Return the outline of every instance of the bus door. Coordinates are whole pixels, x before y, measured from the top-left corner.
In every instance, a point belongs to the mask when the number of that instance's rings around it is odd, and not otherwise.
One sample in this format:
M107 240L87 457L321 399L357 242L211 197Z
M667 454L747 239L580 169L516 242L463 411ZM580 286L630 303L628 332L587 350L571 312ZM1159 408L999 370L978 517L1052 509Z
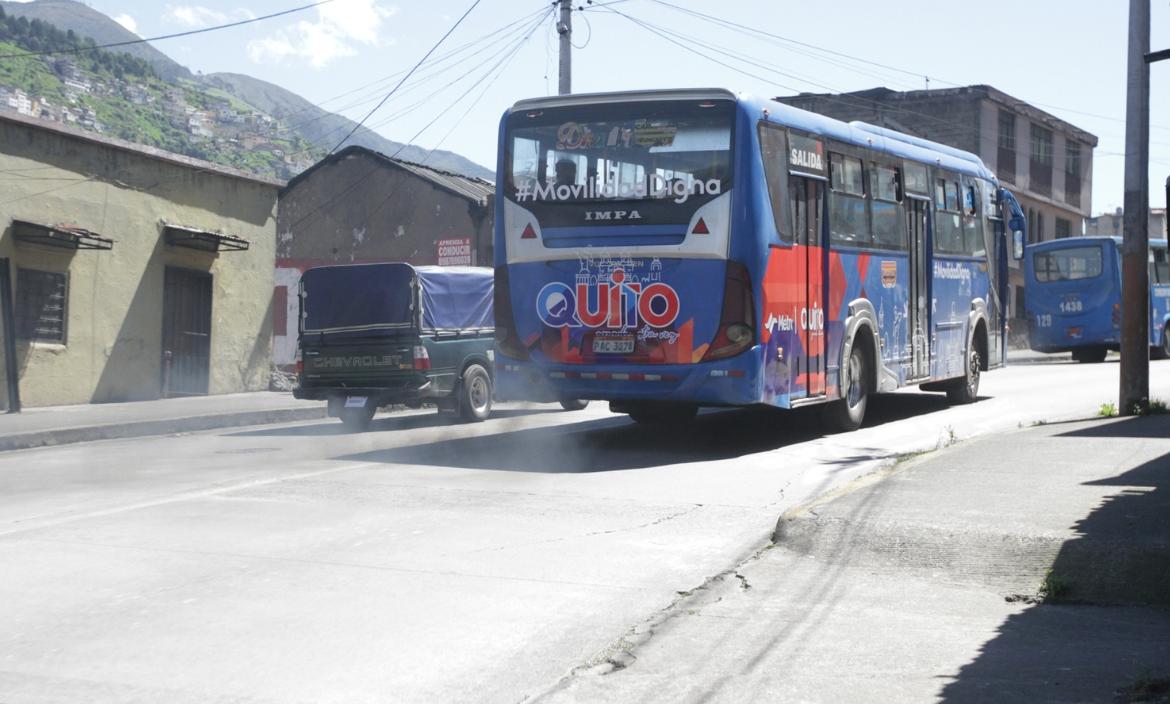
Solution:
M797 322L802 353L798 360L797 384L803 383L809 397L826 394L825 291L825 268L826 252L824 248L824 183L819 179L791 175L789 180L791 201L794 215L795 234L798 251L803 252L799 266L803 281L803 305Z
M930 373L929 344L929 316L930 308L928 240L927 229L929 199L908 194L906 199L908 222L909 261L910 270L908 301L908 330L911 355L911 376L916 379L927 377Z

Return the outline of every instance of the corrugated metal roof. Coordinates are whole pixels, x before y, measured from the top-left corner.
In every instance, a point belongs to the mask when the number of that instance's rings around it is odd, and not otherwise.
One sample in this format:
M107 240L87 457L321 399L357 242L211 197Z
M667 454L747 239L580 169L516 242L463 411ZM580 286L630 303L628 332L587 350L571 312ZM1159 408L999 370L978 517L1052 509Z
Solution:
M485 205L493 196L495 192L494 184L483 179L465 176L444 171L411 162L398 160L378 154L403 168L446 189L451 190L465 197Z
M380 152L358 145L352 145L324 158L288 181L282 195L290 190L299 182L325 164L342 160L352 155L365 155L374 157L386 163L403 169L413 174L457 195L485 206L495 194L495 187L493 183L483 179L456 174L416 163L390 157Z

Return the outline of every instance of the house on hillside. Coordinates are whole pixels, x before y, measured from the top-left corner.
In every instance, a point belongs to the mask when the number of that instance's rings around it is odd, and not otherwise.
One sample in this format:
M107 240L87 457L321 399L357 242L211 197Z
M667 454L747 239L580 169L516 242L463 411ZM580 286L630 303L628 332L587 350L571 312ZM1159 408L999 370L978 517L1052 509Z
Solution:
M321 160L289 181L280 194L277 248L273 360L277 365L291 365L295 359L298 309L297 294L301 273L307 268L324 264L401 261L425 265L492 265L493 184L482 179L467 177L396 159L360 146L350 146Z
M238 392L268 388L277 194L283 183L183 156L5 112L0 112L0 171L9 174L0 203L0 262L9 263L14 305L12 325L21 401L28 406L155 399L160 397ZM0 381L0 402L11 404L7 390Z

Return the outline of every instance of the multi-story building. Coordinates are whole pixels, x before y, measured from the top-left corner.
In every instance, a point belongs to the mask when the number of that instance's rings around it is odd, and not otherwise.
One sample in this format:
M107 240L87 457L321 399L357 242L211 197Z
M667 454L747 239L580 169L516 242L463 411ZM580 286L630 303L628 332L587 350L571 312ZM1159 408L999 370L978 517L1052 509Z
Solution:
M1084 221L1091 213L1092 152L1098 141L1094 135L1029 104L984 84L963 87L901 92L883 88L840 94L805 94L775 98L781 102L846 121L858 120L905 132L975 153L1016 196L1027 214L1029 242L1037 242L1082 234ZM1023 276L1016 262L1012 262L1009 309L1015 318L1023 318Z
M1084 235L1123 236L1124 216L1123 209L1118 207L1114 213L1106 213L1086 219ZM1148 237L1153 238L1163 239L1167 237L1167 226L1166 209L1151 208L1148 217Z

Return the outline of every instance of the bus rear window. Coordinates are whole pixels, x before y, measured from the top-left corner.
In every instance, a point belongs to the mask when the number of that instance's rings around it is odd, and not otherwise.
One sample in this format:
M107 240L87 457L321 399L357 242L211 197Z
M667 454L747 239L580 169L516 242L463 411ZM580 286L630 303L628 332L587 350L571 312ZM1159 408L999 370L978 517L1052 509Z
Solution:
M1095 278L1102 273L1102 249L1098 246L1088 246L1038 252L1033 254L1033 268L1036 280L1040 282L1067 281Z
M525 205L617 201L647 201L691 205L728 191L731 184L730 154L734 104L729 101L665 101L655 103L601 104L513 113L508 119L505 188L510 197Z

